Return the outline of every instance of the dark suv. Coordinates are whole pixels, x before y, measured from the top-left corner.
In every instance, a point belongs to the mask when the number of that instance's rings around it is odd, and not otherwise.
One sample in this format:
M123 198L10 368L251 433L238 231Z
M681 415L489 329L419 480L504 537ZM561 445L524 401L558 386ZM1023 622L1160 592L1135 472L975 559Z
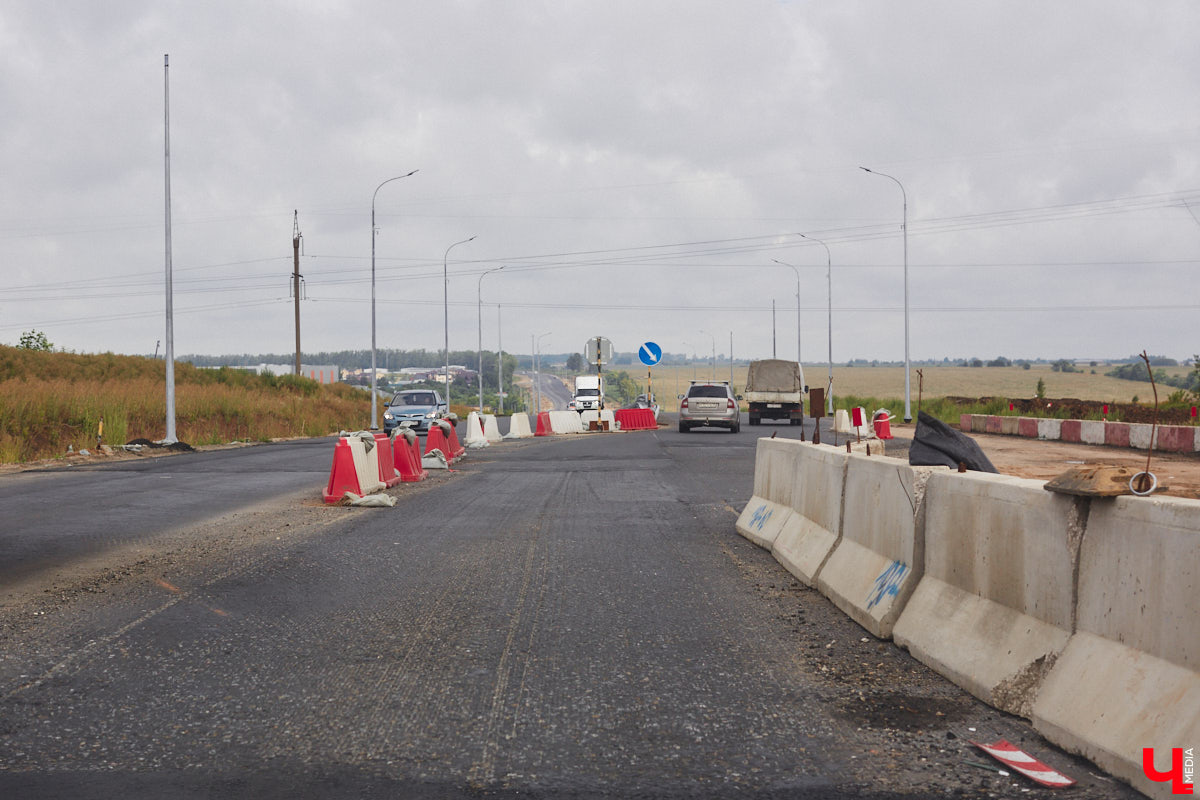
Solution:
M740 430L740 410L738 402L741 398L733 395L728 382L709 381L705 382L693 381L686 394L680 396L679 415L679 432L687 432L695 426L725 427L735 434Z

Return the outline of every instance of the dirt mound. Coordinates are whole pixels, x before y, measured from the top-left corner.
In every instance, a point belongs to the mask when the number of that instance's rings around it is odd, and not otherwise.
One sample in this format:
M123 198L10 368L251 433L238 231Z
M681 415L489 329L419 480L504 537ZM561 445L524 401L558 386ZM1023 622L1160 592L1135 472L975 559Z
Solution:
M1029 414L1036 413L1040 415L1066 419L1102 419L1104 406L1108 405L1108 420L1148 424L1154 422L1154 406L1137 403L1108 403L1070 398L1015 399L986 397L982 398L948 397L945 399L961 405L970 405L1000 401L1013 404L1013 413ZM1191 423L1190 406L1159 407L1158 422L1163 425L1185 425Z
M195 448L187 443L179 441L170 444L166 444L161 442L156 442L143 438L136 438L126 443L126 444L158 449L164 449L175 452L194 452Z

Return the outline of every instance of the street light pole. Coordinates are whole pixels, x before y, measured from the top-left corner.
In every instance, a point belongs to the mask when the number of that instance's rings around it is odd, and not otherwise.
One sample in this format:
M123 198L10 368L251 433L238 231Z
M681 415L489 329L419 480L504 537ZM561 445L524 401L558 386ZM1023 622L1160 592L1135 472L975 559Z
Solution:
M535 417L541 410L540 362L540 342L543 337L551 334L551 332L546 332L536 336L536 340L531 333L531 338L535 343L533 350L534 365L535 387L537 391L536 400Z
M905 408L904 419L906 423L912 421L911 406L911 390L909 344L909 293L907 231L907 197L903 184L893 176L872 170L865 167L860 167L863 171L888 178L896 183L901 188L903 203L903 220L902 224L904 256L904 314L905 380Z
M406 174L387 179L380 184L373 193L371 211L372 242L371 255L371 409L371 430L378 429L377 404L376 344L376 268L375 263L377 230L375 219L375 200L380 189L386 184L415 174L419 170L414 170Z
M818 242L824 247L827 253L827 295L828 329L827 337L828 343L828 371L826 396L827 400L827 412L828 416L833 416L832 375L832 299L831 278L831 253L826 243L814 237L798 234L803 238Z
M798 268L794 265L775 259L771 259L774 263L791 268L795 274L796 280L796 299L797 321L797 361L800 369L802 389L805 385L803 370L803 364L801 352L801 308L800 277Z
M497 306L497 332L498 360L497 364L498 380L498 410L501 416L504 412L504 396L502 358L503 351L501 334L502 332L501 317L502 307L499 303Z
M454 247L474 240L476 236L472 236L467 239L456 242L447 248L444 255L443 273L444 293L444 374L447 408L450 403L450 382L448 336L448 253Z
M711 380L716 380L716 370L715 347L715 335L706 331L700 330L701 334L709 335L712 341L712 345L711 376Z
M500 267L485 271L480 274L477 285L478 347L478 373L477 371L479 394L479 413L483 414L483 384L482 371L483 367L482 350L482 312L481 289L482 279L488 274L502 270L505 266Z

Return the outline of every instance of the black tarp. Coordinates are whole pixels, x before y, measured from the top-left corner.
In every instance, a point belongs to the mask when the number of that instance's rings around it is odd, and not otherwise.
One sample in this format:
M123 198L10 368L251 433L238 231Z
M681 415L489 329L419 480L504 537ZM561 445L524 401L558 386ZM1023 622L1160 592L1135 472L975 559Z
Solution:
M998 472L974 440L925 412L919 412L914 438L909 449L909 464L915 466L946 466L957 469L960 462L969 470L994 473Z

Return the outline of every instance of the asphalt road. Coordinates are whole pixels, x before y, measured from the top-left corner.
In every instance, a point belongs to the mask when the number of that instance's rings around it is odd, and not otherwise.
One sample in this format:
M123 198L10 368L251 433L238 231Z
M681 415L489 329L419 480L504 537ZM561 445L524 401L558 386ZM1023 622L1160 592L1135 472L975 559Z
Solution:
M711 429L529 439L470 453L454 471L390 490L399 500L392 509L347 509L319 505L329 454L318 477L296 449L272 446L150 460L111 476L106 515L94 536L121 536L122 481L145 487L199 482L211 510L158 535L140 532L136 554L112 548L96 573L32 572L47 582L42 592L0 596L0 797L431 797L1054 797L1123 798L1137 795L1045 743L1021 721L994 713L887 643L876 641L734 532L733 523L751 493L755 439L761 435L798 436L799 428L764 425L733 434ZM965 738L1008 738L1083 781L1080 789L1054 793L990 771ZM221 497L245 502L233 488L287 459L311 486L302 499L290 488L238 511L222 510ZM91 484L97 473L21 478L43 498ZM159 501L145 498L133 517L144 517ZM0 495L5 514L22 493Z

